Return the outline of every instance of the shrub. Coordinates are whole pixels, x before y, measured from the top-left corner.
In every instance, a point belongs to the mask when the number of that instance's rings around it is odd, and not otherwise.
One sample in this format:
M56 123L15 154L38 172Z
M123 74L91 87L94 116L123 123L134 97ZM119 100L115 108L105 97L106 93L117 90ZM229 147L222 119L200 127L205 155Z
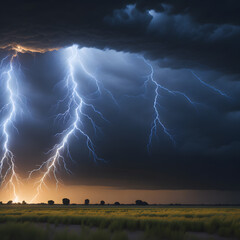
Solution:
M67 198L63 198L62 201L63 205L69 205L70 204L70 200Z
M49 200L48 203L50 205L54 205L54 201L53 200Z
M148 205L148 203L144 201L140 200L136 200L136 205L144 205L142 206Z

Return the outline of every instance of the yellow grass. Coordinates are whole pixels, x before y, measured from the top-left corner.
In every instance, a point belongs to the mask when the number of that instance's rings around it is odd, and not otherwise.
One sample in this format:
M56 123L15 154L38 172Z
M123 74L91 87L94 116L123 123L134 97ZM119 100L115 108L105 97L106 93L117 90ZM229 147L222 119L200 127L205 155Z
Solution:
M59 223L68 224L79 224L109 229L112 231L125 229L132 230L142 230L146 232L146 234L163 234L166 238L174 232L183 233L192 231L195 232L201 232L216 233L223 236L240 238L240 208L224 207L165 207L149 206L145 207L129 206L62 206L58 205L52 206L29 205L23 206L19 206L15 205L11 206L2 205L0 208L0 222L15 221L19 221L23 222L27 221L38 222L45 222L57 224ZM175 237L169 237L173 239Z

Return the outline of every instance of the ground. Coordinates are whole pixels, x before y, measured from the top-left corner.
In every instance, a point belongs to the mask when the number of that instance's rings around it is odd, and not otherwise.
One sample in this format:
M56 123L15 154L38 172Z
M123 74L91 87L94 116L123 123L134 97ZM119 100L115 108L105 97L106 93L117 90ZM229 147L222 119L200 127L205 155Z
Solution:
M59 240L63 239L96 240L110 240L165 239L175 240L180 239L213 239L219 240L227 239L240 239L240 207L196 207L166 206L128 206L124 205L118 206L107 206L91 205L87 206L81 205L68 205L70 206L56 205L52 206L46 205L0 205L0 239L16 240L17 239L31 240L36 239L50 239Z

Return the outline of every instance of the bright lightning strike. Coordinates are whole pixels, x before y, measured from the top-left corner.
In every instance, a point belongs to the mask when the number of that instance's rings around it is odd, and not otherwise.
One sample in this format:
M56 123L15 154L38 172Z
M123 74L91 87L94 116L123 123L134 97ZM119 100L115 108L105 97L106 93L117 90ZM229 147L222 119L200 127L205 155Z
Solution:
M97 115L106 120L101 113L92 104L88 103L84 97L79 94L78 89L78 83L75 76L75 64L78 63L84 73L94 80L97 87L97 92L101 93L99 81L88 71L81 60L78 47L74 45L66 50L69 55L70 52L70 56L67 60L67 64L69 71L68 75L65 79L65 87L67 90L67 94L65 98L59 102L59 104L67 99L67 110L63 113L58 114L56 118L70 119L71 123L69 127L59 134L57 135L62 137L60 143L55 145L49 152L51 155L49 159L44 162L40 167L30 172L29 178L34 172L42 171L42 174L39 180L36 182L37 186L37 192L31 201L34 202L39 195L41 190L43 186L47 187L46 181L48 177L52 174L55 179L57 187L59 183L57 175L57 166L62 165L68 173L70 172L67 168L64 156L64 153L67 153L68 157L71 158L69 150L69 144L70 138L78 132L86 139L86 145L94 160L96 162L103 159L99 157L96 153L94 145L92 140L85 130L84 131L83 120L84 118L88 120L92 125L95 131L98 127L93 120L90 115L86 113L85 109L90 109Z
M10 148L10 136L9 132L11 127L15 128L14 123L17 111L17 104L18 94L13 86L17 84L14 81L14 69L13 62L17 55L16 51L10 58L8 70L2 72L2 77L6 76L6 89L8 97L8 101L1 110L1 112L7 112L7 116L1 125L2 131L2 137L4 138L3 145L3 152L2 156L0 160L0 171L1 183L11 187L13 194L14 202L18 202L18 198L16 190L16 185L19 184L19 178L16 172L16 168L15 164L14 155ZM7 56L2 60L1 65L2 66L9 56Z
M147 79L144 83L145 87L147 83L150 82L154 85L155 88L154 93L154 99L153 104L154 114L155 116L153 120L152 126L150 132L147 147L149 152L152 142L153 136L154 134L157 135L157 126L160 125L163 130L163 131L169 138L173 143L174 145L176 144L175 140L173 136L166 127L162 121L161 122L160 115L158 109L158 99L160 95L159 90L162 90L167 92L173 95L180 95L185 98L188 102L194 106L195 106L195 102L192 101L185 93L178 91L171 90L163 86L157 82L154 78L154 69L150 62L143 58L144 61L150 69L150 72L148 76L147 75Z

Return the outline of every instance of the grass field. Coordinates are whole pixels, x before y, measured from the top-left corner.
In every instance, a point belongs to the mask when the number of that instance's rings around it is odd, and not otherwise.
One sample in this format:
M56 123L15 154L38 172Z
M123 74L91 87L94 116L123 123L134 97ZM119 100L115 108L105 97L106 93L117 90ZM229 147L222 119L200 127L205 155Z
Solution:
M43 205L45 206L35 205L13 205L9 206L5 205L0 205L0 233L1 239L55 239L55 240L62 239L94 239L106 239L123 240L128 239L126 231L143 231L143 239L186 239L186 233L193 232L204 232L221 236L240 239L240 208L220 207L169 207L147 206L143 207L131 206L71 206L63 206L57 205L53 206ZM52 232L46 228L38 227L43 223L60 225L78 225L85 226L79 234L68 232ZM13 232L17 233L18 238L12 236ZM98 229L92 232L91 229ZM34 234L39 238L34 238ZM37 223L32 225L28 223Z

